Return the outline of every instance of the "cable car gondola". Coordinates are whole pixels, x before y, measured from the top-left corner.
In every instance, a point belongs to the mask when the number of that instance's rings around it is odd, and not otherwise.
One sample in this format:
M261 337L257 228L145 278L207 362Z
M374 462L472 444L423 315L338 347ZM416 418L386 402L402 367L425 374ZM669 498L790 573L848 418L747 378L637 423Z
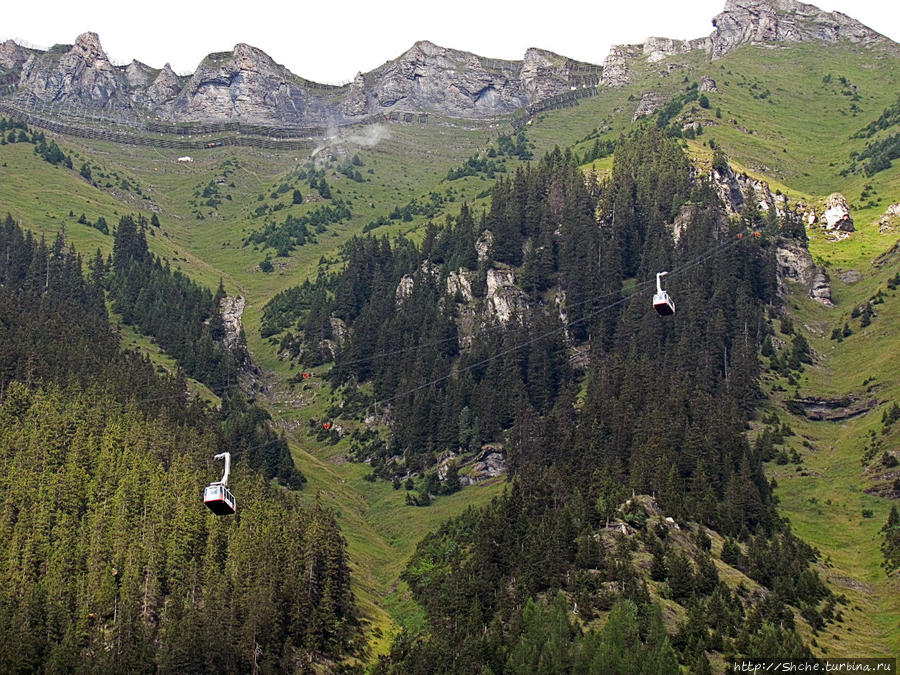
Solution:
M236 502L234 496L227 487L227 482L230 470L230 452L223 452L214 456L214 459L225 459L225 465L224 473L220 481L214 482L207 486L204 491L203 501L216 515L227 515L234 514L236 509Z
M653 297L653 306L660 316L666 316L674 315L675 311L675 303L662 287L661 282L661 278L669 273L665 271L656 274L657 291Z

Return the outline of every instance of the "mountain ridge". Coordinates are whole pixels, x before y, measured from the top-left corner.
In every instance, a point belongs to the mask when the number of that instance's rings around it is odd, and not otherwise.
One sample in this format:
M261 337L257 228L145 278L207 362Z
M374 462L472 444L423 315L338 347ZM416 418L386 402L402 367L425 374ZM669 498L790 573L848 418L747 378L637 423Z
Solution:
M781 42L850 42L891 49L897 44L848 16L791 0L727 0L723 11L712 19L714 30L708 36L690 40L650 37L639 45L613 45L602 66L576 60L542 49L530 47L520 60L493 59L419 40L397 57L341 86L311 82L277 63L261 49L239 42L232 51L207 54L192 74L178 76L167 63L159 70L134 59L125 67L112 64L94 32L80 34L73 45L57 45L44 52L20 46L10 39L0 45L0 76L13 92L8 98L23 110L59 106L70 112L101 111L123 121L154 119L166 122L241 122L271 126L343 126L370 116L395 112L430 112L451 117L488 120L578 89L621 86L631 80L630 68L641 57L652 63L674 55L703 49L713 61L746 44Z

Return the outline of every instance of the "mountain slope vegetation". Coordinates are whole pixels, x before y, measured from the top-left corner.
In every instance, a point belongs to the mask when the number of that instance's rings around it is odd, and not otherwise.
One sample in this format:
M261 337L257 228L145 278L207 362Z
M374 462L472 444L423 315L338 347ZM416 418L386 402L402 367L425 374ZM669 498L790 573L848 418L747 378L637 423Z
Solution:
M247 404L216 412L186 394L184 377L161 376L143 355L122 351L107 315L102 288L94 282L102 276L101 262L93 266L94 281L83 276L80 256L59 237L52 247L37 241L7 216L0 237L4 258L0 271L3 400L0 409L0 527L5 539L0 556L0 631L5 637L0 659L5 671L82 667L91 670L199 670L214 662L237 671L263 664L277 669L292 668L300 660L342 658L356 626L343 540L330 509L300 506L288 491L268 485L247 456L237 463L233 484L240 497L241 514L227 521L208 514L200 507L199 490L211 474L210 456L231 445L239 458L257 449L233 435ZM257 418L244 432L259 434ZM127 216L118 228L129 231Z
M629 61L629 81L568 106L502 120L463 121L432 114L426 123L385 121L370 133L348 131L289 150L219 146L186 151L67 136L6 120L0 154L0 213L10 212L7 240L34 255L4 282L0 335L6 549L3 559L11 595L0 603L2 629L28 648L3 654L10 669L83 659L99 668L149 664L178 671L216 662L211 640L224 630L233 669L260 667L284 670L367 662L384 672L585 670L610 662L670 673L673 662L702 673L738 653L848 656L897 652L896 579L882 566L881 531L889 519L896 425L885 423L897 398L891 280L898 271L896 255L869 264L897 240L897 226L877 224L900 191L900 168L890 156L898 72L895 53L851 44L745 46L713 61L695 51ZM225 447L235 453L239 517L225 525L202 512L196 491L216 473L209 456ZM710 169L727 158L733 170L789 199L771 213L721 205ZM835 308L822 307L800 286L785 295L777 253L784 246L807 248L829 278ZM839 241L810 218L833 191L847 196L857 231ZM244 297L244 348L224 349L220 303L224 295ZM844 421L812 419L802 401L850 398L875 405ZM655 272L664 270L679 311L663 320L649 307ZM222 408L213 410L184 393L187 377L206 385ZM141 338L142 354L122 351L115 323ZM235 617L223 629L204 615L214 604ZM154 525L172 517L179 523L170 536ZM639 105L658 109L634 122ZM485 465L502 457L500 477Z

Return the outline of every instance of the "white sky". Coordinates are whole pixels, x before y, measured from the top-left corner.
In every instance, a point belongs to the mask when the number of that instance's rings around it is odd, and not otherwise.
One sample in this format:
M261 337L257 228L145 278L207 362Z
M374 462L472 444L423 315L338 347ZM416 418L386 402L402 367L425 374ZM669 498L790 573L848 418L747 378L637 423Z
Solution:
M298 75L321 83L343 83L402 54L418 39L492 58L521 59L527 47L540 47L578 60L601 64L612 44L641 43L648 35L685 39L708 35L712 30L711 19L724 8L724 0L692 0L687 3L658 0L556 4L481 0L387 0L362 2L339 0L299 0L289 3L269 0L202 2L164 0L130 3L119 0L51 1L32 6L25 2L8 2L0 15L0 42L10 38L21 44L46 49L57 43L71 44L82 31L98 32L103 47L113 62L122 65L136 59L158 69L168 62L179 75L192 72L207 53L231 50L236 43L245 42L259 48ZM827 11L839 10L900 43L900 3L895 0L823 0L816 4Z

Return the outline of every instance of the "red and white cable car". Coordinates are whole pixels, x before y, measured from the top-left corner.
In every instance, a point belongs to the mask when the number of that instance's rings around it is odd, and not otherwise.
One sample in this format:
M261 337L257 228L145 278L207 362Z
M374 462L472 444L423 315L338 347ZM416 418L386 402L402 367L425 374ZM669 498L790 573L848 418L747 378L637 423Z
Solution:
M214 482L207 486L204 491L203 500L207 507L218 515L230 515L235 513L236 509L236 502L234 496L227 487L227 482L230 470L230 452L224 452L214 456L214 459L225 459L225 465L224 473L220 481Z
M665 316L674 315L675 311L675 303L662 287L661 278L669 273L665 271L656 274L657 290L653 297L653 306L660 315Z

